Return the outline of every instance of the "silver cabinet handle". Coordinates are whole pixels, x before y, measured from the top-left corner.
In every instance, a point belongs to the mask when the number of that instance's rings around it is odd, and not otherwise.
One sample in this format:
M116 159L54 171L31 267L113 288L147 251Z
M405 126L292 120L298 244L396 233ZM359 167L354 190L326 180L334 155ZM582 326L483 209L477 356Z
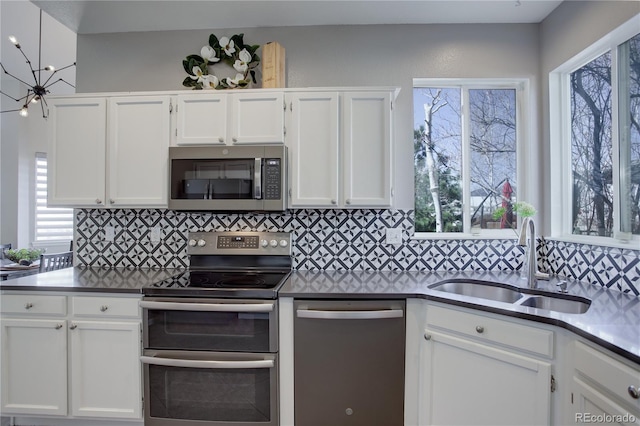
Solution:
M111 199L109 199L109 203L111 204L115 204L116 203L115 200Z
M344 202L348 205L352 204L351 203L351 200L349 199L348 199Z
M100 311L103 312L107 311L108 310L108 306L107 305L103 305L100 307Z
M430 334L426 333L424 335L424 339L427 340L431 340L432 336Z
M484 327L482 326L476 326L476 332L479 333L483 333L484 331Z
M219 137L218 140L220 143L224 143L224 139L223 137Z
M191 303L167 302L141 301L138 305L142 308L158 310L194 311L225 312L271 312L274 308L274 303L254 304L240 304L202 303Z
M96 198L95 203L98 204L102 204L102 200L98 198Z
M215 369L240 369L263 368L273 368L275 365L274 360L261 360L239 361L198 360L191 360L167 358L148 356L141 356L140 359L142 363L149 364L176 367Z
M635 386L631 385L628 388L628 392L631 397L635 399L640 399L640 393L638 389Z
M338 202L334 199L332 199L331 202L331 204L336 205L337 203Z
M72 324L69 328L72 330L75 330L78 326L76 324Z
M232 137L232 140L234 143L238 141L238 138L236 137Z
M351 311L331 311L317 310L299 309L297 312L297 318L324 319L377 319L398 318L402 318L404 314L403 309L373 310Z
M58 330L64 327L63 326L62 324L61 324L56 324L55 329Z
M29 309L33 308L34 304L33 306L33 303L29 302L25 304L25 309L29 310Z

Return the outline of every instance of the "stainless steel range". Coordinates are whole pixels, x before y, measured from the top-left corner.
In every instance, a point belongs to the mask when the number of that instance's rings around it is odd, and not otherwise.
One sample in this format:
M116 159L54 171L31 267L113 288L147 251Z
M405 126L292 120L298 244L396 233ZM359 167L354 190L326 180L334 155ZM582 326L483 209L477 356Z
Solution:
M143 289L143 346L145 426L175 426L187 423L197 426L232 426L278 425L278 349L277 292L290 275L292 265L290 235L286 233L240 232L189 233L188 252L190 260L189 271Z

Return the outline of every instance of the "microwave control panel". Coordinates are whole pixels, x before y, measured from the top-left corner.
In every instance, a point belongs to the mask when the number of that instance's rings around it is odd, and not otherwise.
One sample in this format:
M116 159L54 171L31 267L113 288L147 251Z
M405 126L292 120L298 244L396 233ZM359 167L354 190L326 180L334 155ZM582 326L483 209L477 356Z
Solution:
M268 200L278 200L282 198L281 189L282 184L281 159L277 158L265 159L264 174L265 178L264 189L264 198Z

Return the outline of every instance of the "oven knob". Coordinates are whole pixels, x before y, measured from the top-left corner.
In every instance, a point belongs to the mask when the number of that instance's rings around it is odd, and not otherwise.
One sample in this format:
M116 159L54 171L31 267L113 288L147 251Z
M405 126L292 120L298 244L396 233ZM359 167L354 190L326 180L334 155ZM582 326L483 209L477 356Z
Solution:
M279 245L284 248L285 246L286 248L288 244L287 240L283 240L285 239L281 240L280 241Z
M264 247L268 247L269 243L266 239L262 239L264 240L261 240L261 246Z
M188 245L192 247L195 247L197 245L197 241L195 239L191 239L188 241Z
M270 242L270 246L275 248L276 246L277 248L278 244L277 240L273 239L275 240L271 240Z
M197 245L200 247L202 247L206 245L206 241L203 239L201 239L197 241Z

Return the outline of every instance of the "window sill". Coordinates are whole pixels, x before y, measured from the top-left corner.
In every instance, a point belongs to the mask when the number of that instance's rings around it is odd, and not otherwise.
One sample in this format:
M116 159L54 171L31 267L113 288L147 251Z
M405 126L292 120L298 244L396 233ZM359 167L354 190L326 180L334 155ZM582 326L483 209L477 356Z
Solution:
M630 241L621 241L613 238L601 237L594 237L574 235L564 235L557 237L547 237L546 239L551 241L566 242L566 243L590 245L633 250L640 250L640 239L638 236L634 236Z

